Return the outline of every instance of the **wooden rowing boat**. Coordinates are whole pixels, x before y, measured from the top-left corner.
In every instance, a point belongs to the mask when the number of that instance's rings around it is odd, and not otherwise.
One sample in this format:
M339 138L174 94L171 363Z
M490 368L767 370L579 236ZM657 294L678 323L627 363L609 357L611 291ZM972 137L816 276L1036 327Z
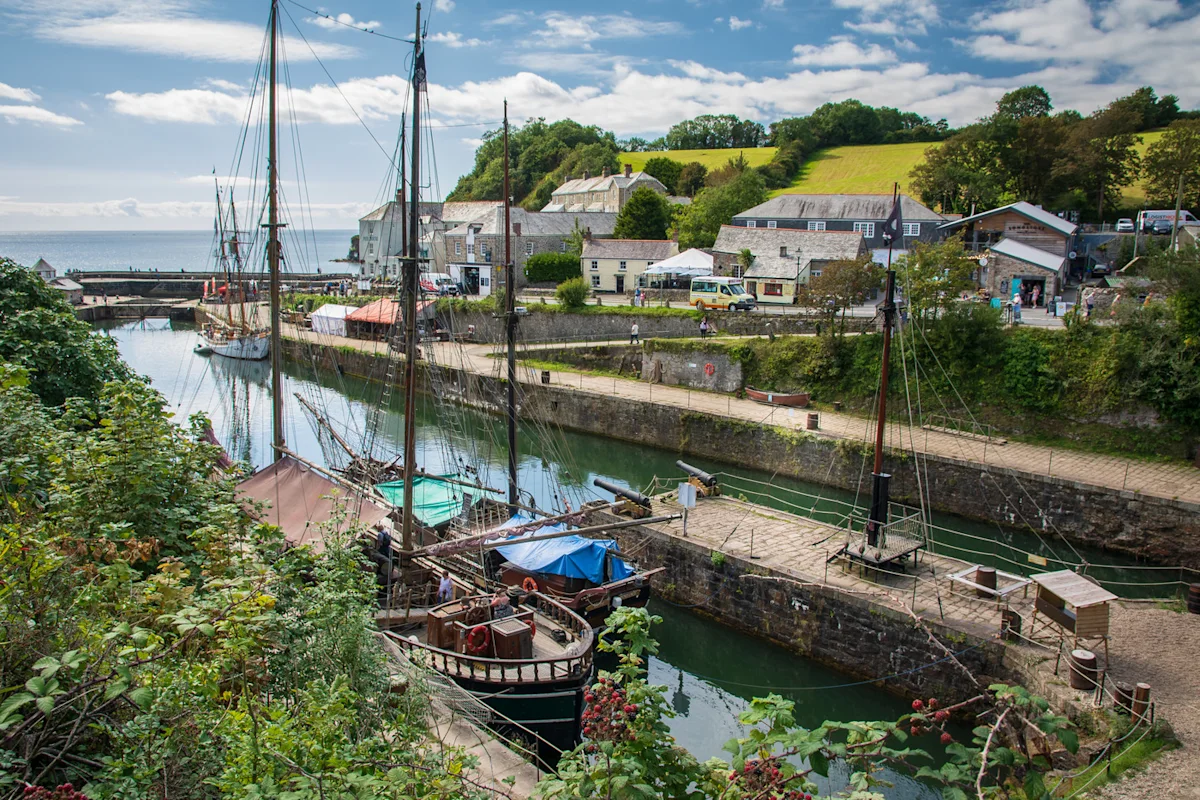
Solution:
M747 397L752 400L768 404L791 407L806 407L810 399L809 393L783 393L762 391L747 387L745 391Z

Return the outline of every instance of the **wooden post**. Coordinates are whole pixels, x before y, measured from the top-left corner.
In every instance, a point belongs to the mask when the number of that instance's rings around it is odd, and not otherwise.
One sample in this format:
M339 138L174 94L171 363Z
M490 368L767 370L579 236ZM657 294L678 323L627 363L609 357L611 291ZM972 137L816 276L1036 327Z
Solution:
M1139 724L1144 721L1149 705L1151 686L1146 683L1137 683L1134 692L1132 707L1131 708L1134 724Z

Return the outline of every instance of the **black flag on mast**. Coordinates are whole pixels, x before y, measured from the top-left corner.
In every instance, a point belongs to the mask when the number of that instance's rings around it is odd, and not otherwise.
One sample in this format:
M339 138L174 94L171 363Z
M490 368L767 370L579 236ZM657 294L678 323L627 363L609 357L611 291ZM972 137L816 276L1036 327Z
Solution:
M902 241L903 222L901 212L901 202L898 195L894 201L893 209L887 219L883 224L881 233L883 241L890 246L897 241Z
M413 84L417 90L424 90L426 87L426 67L423 49L418 55L414 69L413 80Z

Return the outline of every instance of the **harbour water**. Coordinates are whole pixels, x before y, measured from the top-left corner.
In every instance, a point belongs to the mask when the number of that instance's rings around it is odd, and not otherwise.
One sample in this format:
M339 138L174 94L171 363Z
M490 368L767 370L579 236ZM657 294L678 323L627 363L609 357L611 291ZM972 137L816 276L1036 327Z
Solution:
M30 267L41 257L62 273L76 270L86 272L135 269L139 271L180 272L212 270L214 243L213 231L194 231L0 232L0 257L7 257ZM349 250L351 237L358 231L346 230L318 230L306 233L304 264L316 266L327 272L345 271L347 265L330 263L334 258L345 258Z
M672 734L698 758L723 757L722 745L742 733L737 718L752 698L774 692L795 701L800 724L815 726L827 719L896 718L908 708L903 699L658 599L650 608L666 620L653 631L662 647L649 664L650 679L669 688L667 696L677 716L669 721ZM260 465L267 462L270 433L269 369L266 362L238 362L194 355L195 329L160 319L102 328L117 344L124 358L164 394L179 420L199 411L211 418L215 432L235 457ZM596 476L624 486L645 490L655 475L677 475L673 453L567 432L547 441L547 432L525 430L520 461L521 481L541 507L552 505L556 491L565 492L573 504L600 496L591 483ZM379 387L331 374L314 375L293 363L286 364L287 440L304 457L323 461L327 454L293 393L299 393L349 435L359 434L378 396ZM480 476L487 485L502 486L505 466L503 420L468 411L451 421L423 404L417 423L419 464L431 471L448 471L469 453L480 468ZM890 773L895 785L885 795L896 800L930 800L941 795L928 785ZM378 451L398 452L402 425L401 415L385 411L379 420ZM844 777L834 765L831 779L836 786ZM938 751L936 740L920 744Z

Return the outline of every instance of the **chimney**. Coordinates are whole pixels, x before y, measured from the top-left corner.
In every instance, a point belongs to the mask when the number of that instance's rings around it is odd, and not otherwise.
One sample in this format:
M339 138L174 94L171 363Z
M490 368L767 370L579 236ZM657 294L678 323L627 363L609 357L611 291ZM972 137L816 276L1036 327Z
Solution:
M624 163L624 175L626 178L630 178L632 174L632 163Z
M583 234L583 238L587 241L592 241L592 234L590 226L585 228Z
M602 170L602 177L609 177L611 173L609 168L606 165Z
M583 173L583 180L587 180L591 178L591 175L589 170L584 170Z
M513 235L519 237L521 236L521 222L513 222Z

